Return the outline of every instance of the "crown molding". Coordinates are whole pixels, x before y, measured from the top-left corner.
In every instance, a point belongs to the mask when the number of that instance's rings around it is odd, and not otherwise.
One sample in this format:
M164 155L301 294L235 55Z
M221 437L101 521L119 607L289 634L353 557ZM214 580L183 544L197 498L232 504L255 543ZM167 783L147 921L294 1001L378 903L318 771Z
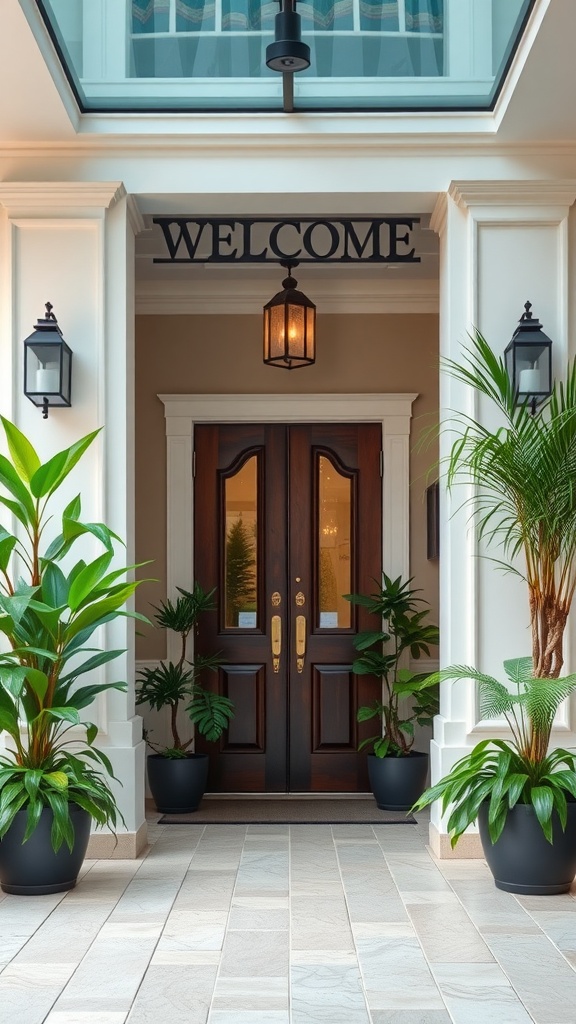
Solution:
M40 182L36 181L16 182L0 182L0 205L11 211L30 211L49 208L51 212L64 209L75 210L79 208L95 208L108 209L127 194L122 181L100 182Z
M576 200L576 179L545 180L452 181L446 193L462 208L479 205L502 206L543 206L560 205L571 206Z
M192 315L261 314L263 305L270 298L273 287L268 279L250 283L238 278L234 280L189 283L181 281L171 283L141 280L136 283L136 313L142 315ZM332 283L324 280L306 286L320 314L366 313L370 314L395 313L439 313L439 289L437 280L381 282L372 280L368 282L336 280Z
M136 198L132 195L127 195L127 214L129 223L135 236L146 230L147 226L138 205Z
M329 115L318 125L309 123L306 115L299 115L298 122L288 129L284 121L277 125L263 122L261 132L242 131L241 115L235 121L219 128L220 133L198 130L202 126L199 119L178 132L167 130L155 134L136 131L115 132L111 129L109 134L79 134L74 139L29 141L9 140L1 142L3 154L19 160L60 159L64 156L85 160L87 156L131 154L137 152L147 155L160 151L167 155L177 153L196 154L203 151L258 152L272 148L293 152L297 141L299 153L342 151L342 147L351 147L357 155L363 151L401 154L411 154L423 150L429 155L468 154L497 156L534 157L535 153L552 156L576 156L576 143L574 139L504 141L496 136L476 131L467 133L431 132L419 134L399 131L385 131L382 120L369 122L358 112L356 131L351 131L348 126L339 131ZM253 115L250 120L251 130L260 115ZM164 116L165 128L170 129L170 119Z
M448 208L448 204L447 193L443 192L438 195L437 201L431 214L429 224L430 228L440 236L444 233L447 220Z

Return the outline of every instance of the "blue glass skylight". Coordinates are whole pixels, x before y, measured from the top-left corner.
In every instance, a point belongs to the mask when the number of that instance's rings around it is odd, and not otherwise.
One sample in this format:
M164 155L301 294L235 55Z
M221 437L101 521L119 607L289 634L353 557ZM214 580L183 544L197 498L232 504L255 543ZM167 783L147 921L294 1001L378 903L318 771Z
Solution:
M282 111L282 76L266 67L266 47L273 39L278 2L254 0L116 0L106 3L84 3L80 0L37 0L83 111ZM302 0L296 6L302 22L302 38L311 48L311 68L294 76L294 110L486 110L492 107L535 0Z

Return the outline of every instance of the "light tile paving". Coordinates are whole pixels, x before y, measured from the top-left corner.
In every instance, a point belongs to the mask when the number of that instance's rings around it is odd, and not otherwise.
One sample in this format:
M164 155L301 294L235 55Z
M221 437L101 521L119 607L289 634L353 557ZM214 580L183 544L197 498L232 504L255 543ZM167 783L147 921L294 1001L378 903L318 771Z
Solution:
M0 895L0 1024L203 1024L576 1024L576 891L557 897L519 897L497 890L483 861L437 861L427 849L427 824L423 817L416 826L322 825L161 826L151 821L151 845L138 861L87 861L77 888L68 894L28 898Z

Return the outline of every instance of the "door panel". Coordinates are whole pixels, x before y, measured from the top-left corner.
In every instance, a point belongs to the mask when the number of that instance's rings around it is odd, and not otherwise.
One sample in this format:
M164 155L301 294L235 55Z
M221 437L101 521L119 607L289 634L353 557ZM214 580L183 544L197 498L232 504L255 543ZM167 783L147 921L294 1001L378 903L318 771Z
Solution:
M221 652L224 662L216 685L235 702L235 719L219 744L206 743L201 736L197 738L196 750L210 752L209 788L218 791L284 791L286 786L286 689L280 674L273 669L270 626L270 594L285 591L286 567L286 550L276 538L279 523L284 521L286 513L286 474L278 474L276 468L285 459L285 439L274 426L258 425L197 426L195 430L196 473L195 480L195 575L205 588L217 587L218 611L205 617L196 639L196 650L200 652ZM230 515L234 510L248 529L250 515L256 526L254 580L256 614L255 625L253 611L244 610L235 627L230 625L230 586L226 586L227 549L230 539ZM243 495L240 487L236 493L236 509L231 508L232 482L255 455L257 460L256 495ZM213 685L210 672L204 682Z
M206 617L196 641L197 652L221 651L224 662L217 684L235 703L235 717L218 750L198 736L196 748L211 753L209 789L227 791L362 791L368 789L365 755L357 752L358 741L374 727L356 724L356 707L377 697L380 683L365 676L355 677L351 670L354 632L368 627L366 611L343 600L342 593L370 589L381 568L381 483L379 471L381 428L374 424L255 425L196 426L195 531L195 576L204 587L218 588L218 612Z

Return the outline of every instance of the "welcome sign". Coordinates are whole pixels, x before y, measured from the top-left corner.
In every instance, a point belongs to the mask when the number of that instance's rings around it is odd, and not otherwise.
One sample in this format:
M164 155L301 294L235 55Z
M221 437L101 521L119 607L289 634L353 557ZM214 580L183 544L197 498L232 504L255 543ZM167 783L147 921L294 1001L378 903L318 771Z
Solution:
M157 217L152 220L161 229L168 255L154 258L154 263L260 263L286 261L325 263L421 263L412 242L412 231L419 217L403 217L318 219L297 218L282 220L271 218Z

